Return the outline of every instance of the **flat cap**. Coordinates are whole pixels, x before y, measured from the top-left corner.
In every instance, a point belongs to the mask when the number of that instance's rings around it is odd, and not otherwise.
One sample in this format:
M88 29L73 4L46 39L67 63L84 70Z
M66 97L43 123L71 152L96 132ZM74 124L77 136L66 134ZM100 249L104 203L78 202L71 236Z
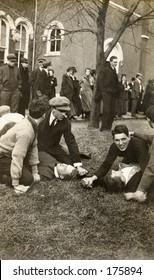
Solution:
M51 106L55 108L60 111L70 111L70 103L69 99L65 98L67 97L61 96L57 96L59 97L54 97L51 99L49 101L50 106Z
M26 58L22 57L21 59L21 63L27 63L28 65L28 60Z
M10 113L10 107L6 105L2 105L1 107L0 105L0 117L7 113Z
M47 60L44 58L38 58L38 62L42 62L42 63Z
M142 74L140 73L136 73L136 77L139 76L143 77L142 76Z
M7 59L13 62L13 61L17 61L16 55L14 54L8 54Z
M46 62L43 62L43 68L48 68L46 67L51 66L51 61L49 62L50 61Z
M148 117L153 123L154 121L154 105L153 105L149 106L149 107L146 112L147 119Z

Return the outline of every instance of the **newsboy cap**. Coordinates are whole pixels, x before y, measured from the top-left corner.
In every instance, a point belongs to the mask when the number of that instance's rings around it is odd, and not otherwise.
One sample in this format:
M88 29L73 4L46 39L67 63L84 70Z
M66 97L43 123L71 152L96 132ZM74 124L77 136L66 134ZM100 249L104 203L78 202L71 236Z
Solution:
M13 62L17 61L16 55L14 54L8 54L7 59Z
M7 113L10 113L10 107L6 105L2 105L1 107L0 105L0 117Z
M28 65L28 60L26 58L22 57L21 59L21 63L27 63Z
M136 77L141 76L142 78L142 74L140 73L136 73Z
M48 68L46 67L51 66L51 61L49 62L50 61L46 62L43 62L43 68Z
M67 97L61 96L57 96L59 97L53 97L53 98L49 100L49 104L53 107L60 111L70 111L70 103L69 99L65 98Z
M42 62L42 63L47 60L44 58L38 58L38 62Z
M153 105L149 106L149 107L146 112L147 119L148 117L153 123L154 121L154 105Z

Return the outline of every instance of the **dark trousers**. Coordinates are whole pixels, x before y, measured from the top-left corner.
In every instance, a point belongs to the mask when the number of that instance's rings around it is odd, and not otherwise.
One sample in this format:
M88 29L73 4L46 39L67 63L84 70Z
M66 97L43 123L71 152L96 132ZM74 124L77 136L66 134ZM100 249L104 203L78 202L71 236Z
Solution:
M72 165L72 163L70 155L65 152L61 145L56 145L58 146L54 147L48 151L46 152L48 153L52 156L59 162Z
M10 157L6 157L4 156L0 158L0 178L3 184L3 175L6 175L7 177L7 182L4 183L7 183L8 185L12 185L12 183L10 171L11 163L12 159ZM31 185L31 184L33 181L33 177L31 173L26 166L23 166L22 173L22 175L19 181L19 183L24 185L27 186Z
M138 103L138 99L132 99L131 115L133 116L136 116L137 105Z
M115 114L115 108L116 98L106 93L103 93L103 105L102 122L101 128L100 130L102 131L107 129L111 129L112 128L112 124L114 120Z
M18 112L19 103L21 94L19 90L18 89L11 91L3 89L1 92L1 105L6 105L10 106L11 112L13 113Z

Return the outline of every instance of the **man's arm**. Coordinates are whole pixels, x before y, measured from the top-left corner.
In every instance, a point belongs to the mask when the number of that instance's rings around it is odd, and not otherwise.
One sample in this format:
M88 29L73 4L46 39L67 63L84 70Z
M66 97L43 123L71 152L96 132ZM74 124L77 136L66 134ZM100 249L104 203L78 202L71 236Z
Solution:
M144 140L149 144L151 145L154 138L154 135L143 134L141 133L134 132L133 136L136 137L137 137Z
M152 146L150 158L148 163L147 167L146 167L140 182L138 186L137 191L139 191L146 192L154 181L154 142L153 140Z
M110 148L106 157L102 164L99 168L94 174L92 177L86 178L83 179L82 182L81 182L84 187L92 187L93 182L100 179L104 179L103 178L107 173L110 169L112 165L117 157L117 149L114 143L110 146Z

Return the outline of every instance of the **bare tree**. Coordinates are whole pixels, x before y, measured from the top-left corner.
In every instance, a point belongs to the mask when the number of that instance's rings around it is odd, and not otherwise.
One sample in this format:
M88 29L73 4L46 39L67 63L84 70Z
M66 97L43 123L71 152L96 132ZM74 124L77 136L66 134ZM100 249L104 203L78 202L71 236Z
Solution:
M107 26L106 21L109 10L110 2L113 1L105 0L64 0L66 1L61 0L60 3L63 4L63 8L67 9L68 6L70 10L73 6L74 14L74 18L76 15L84 21L85 26L81 28L70 30L66 30L65 34L74 36L73 35L78 32L90 32L96 35L97 39L96 56L96 71L97 77L93 103L90 121L89 126L97 128L99 127L100 109L100 102L102 98L102 94L103 82L102 75L105 63L106 60L113 49L125 31L125 30L142 22L154 19L154 6L151 0L144 1L138 0L128 0L130 1L122 0L123 8L120 15L120 23L115 31L115 35L113 39L106 50L104 52L104 47L105 33ZM95 22L96 24L96 29L95 26Z

